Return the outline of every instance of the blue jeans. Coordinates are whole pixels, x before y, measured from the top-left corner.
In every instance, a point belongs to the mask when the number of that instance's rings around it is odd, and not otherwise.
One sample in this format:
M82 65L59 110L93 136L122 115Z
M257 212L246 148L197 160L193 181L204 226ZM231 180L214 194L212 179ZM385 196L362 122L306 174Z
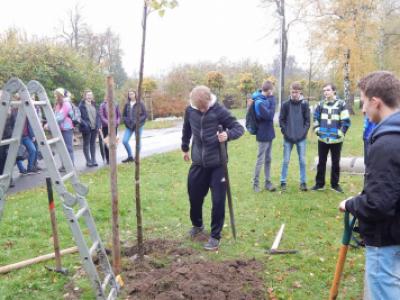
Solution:
M128 157L133 157L131 148L129 144L129 141L131 137L135 132L135 130L132 130L128 128L126 128L124 133L123 140L123 145L124 145L128 155ZM143 129L143 126L139 128L139 151L141 146L140 140L141 142L141 137Z
M306 183L306 164L305 160L306 144L306 139L303 140L296 143L292 143L284 139L284 149L281 176L280 182L282 183L286 183L287 176L289 163L290 161L290 157L293 146L296 145L298 155L299 159L300 175L300 183Z
M37 154L36 146L30 137L24 136L26 137L22 137L22 143L26 148L28 152L28 163L27 168L28 170L32 170L36 162Z
M395 246L378 247L366 246L366 263L365 268L366 286L366 295L368 299L375 300L385 299L386 300L394 300L399 299L400 295L400 245Z

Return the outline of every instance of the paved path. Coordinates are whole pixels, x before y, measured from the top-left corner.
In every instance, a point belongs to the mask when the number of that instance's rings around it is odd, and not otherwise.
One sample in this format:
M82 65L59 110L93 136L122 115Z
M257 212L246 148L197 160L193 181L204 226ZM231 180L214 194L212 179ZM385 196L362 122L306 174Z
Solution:
M175 127L160 129L144 129L142 136L142 142L141 157L146 157L156 154L163 153L179 149L181 144L181 138L182 122L179 122ZM39 166L43 168L40 174L25 175L21 176L19 173L17 168L15 166L13 176L15 184L15 187L9 189L7 194L12 194L17 192L26 190L38 186L45 185L46 169L43 161L39 161ZM102 160L99 147L97 146L96 156L99 167L86 168L86 161L84 157L82 147L80 146L74 148L75 167L78 173L89 172L93 172L103 167L107 166ZM127 157L126 151L122 143L123 131L119 131L120 140L121 140L117 148L117 162L119 163ZM132 136L130 142L133 152L135 145L134 136ZM244 124L244 120L239 120L243 126Z
M152 129L144 130L142 136L142 142L141 157L146 157L151 155L180 149L182 123L180 122L175 127L162 129ZM13 176L15 184L15 187L9 189L7 194L11 194L45 184L45 179L46 173L45 166L43 161L39 161L39 166L43 168L40 174L25 175L21 176L19 173L17 168L15 166ZM96 155L99 167L90 168L86 167L86 161L84 157L82 147L79 146L74 148L75 166L78 173L87 172L92 172L106 166L105 162L103 162L100 153L98 145ZM119 163L127 157L126 151L121 141L117 147L117 162ZM134 136L132 136L130 142L133 151L135 151L135 141ZM122 141L123 131L119 131L119 136Z

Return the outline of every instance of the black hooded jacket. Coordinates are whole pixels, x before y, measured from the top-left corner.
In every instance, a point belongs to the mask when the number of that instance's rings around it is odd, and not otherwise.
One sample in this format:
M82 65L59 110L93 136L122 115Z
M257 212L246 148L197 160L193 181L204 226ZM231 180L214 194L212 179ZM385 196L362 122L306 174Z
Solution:
M213 103L207 112L203 113L193 106L188 106L185 112L182 134L182 140L181 149L185 152L189 151L189 148L191 137L193 137L192 146L191 157L193 165L199 165L203 167L216 167L222 164L219 150L220 146L217 135L218 125L222 125L224 130L227 131L228 137L228 141L236 139L243 135L244 129L242 125L231 115L229 111L217 103Z
M359 222L360 233L365 241L366 245L378 247L396 245L400 245L400 112L396 112L380 122L370 135L365 177L364 188L361 194L346 202L346 210L358 218Z

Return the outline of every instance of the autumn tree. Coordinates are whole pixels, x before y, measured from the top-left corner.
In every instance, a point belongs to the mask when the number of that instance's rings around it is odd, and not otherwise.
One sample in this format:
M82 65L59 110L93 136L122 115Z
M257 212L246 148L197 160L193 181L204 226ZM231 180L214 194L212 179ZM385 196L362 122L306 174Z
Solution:
M243 73L239 75L239 87L238 85L239 90L243 93L244 97L243 100L243 107L245 107L248 94L252 93L256 88L256 87L253 75L252 73Z
M206 78L208 86L216 95L218 100L220 98L222 89L225 85L225 81L224 76L221 72L215 71L211 71L206 74Z
M320 17L316 23L317 29L313 35L313 40L316 45L322 47L326 63L330 68L331 72L330 76L333 81L343 86L344 78L344 67L347 62L349 69L350 95L348 102L349 110L353 113L353 108L355 87L357 80L369 72L377 69L376 49L376 45L378 38L378 26L376 18L373 17L377 8L377 2L368 0L334 0L327 2L321 2L319 6ZM349 57L345 54L350 53Z

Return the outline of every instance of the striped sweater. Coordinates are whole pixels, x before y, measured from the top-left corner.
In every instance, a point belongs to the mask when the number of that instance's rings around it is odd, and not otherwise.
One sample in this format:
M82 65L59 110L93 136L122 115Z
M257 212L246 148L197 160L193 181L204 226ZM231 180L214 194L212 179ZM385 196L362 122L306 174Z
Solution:
M314 131L322 142L329 144L339 143L343 142L345 134L349 128L351 124L349 113L345 105L345 101L338 99L333 99L329 101L325 99L319 102L314 112Z

